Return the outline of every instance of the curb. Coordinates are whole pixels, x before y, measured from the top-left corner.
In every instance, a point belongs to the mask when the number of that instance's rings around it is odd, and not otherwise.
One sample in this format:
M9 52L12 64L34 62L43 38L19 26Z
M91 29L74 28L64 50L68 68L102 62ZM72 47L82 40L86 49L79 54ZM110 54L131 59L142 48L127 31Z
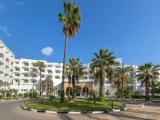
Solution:
M95 114L102 114L112 112L119 112L122 110L118 109L114 109L110 111L105 110L107 111L98 111L86 112L88 111L84 112L67 112L53 111L40 110L32 109L28 109L27 106L23 105L21 105L21 107L24 111L25 110L32 112L42 113L55 114L88 114L86 113Z

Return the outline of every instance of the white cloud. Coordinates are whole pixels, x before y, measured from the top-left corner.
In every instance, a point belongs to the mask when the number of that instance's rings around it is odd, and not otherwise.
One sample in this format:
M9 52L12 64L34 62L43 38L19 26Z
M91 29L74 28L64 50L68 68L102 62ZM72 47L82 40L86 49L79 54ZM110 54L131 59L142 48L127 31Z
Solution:
M12 36L9 32L7 26L5 25L1 25L0 23L0 32L1 36L5 36L9 37Z
M49 56L53 53L53 48L48 46L48 47L43 48L41 52L42 52L42 54Z

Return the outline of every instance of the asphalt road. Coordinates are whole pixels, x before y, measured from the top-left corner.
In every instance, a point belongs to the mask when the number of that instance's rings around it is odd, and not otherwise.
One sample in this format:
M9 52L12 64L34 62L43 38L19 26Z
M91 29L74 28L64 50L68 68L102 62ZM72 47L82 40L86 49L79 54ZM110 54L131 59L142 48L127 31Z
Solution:
M151 111L137 111L138 108L134 107L134 109L131 109L127 111L123 112L112 113L102 114L50 114L31 112L23 110L22 110L20 106L26 101L9 101L7 102L0 102L0 120L160 120L160 113L157 113L155 110L154 113L151 109ZM159 108L158 106L157 111Z

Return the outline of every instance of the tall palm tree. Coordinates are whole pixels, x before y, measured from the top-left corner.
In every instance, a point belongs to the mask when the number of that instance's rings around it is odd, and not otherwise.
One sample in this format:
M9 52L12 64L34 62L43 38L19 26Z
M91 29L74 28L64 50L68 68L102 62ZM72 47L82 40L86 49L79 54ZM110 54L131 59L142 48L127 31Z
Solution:
M81 63L79 58L71 58L70 60L69 58L69 63L67 67L67 77L69 81L69 83L72 83L72 98L76 97L75 96L75 90L76 82L78 82L80 77L84 76L83 75L83 69L84 69Z
M150 91L149 88L151 86L151 82L154 80L157 80L159 73L160 67L159 65L155 65L151 63L145 63L147 64L141 65L139 66L138 69L137 79L140 80L141 80L142 84L146 85L145 86L145 101L148 101L150 99L149 96Z
M41 76L42 78L42 73L45 69L45 65L44 62L38 61L36 62L35 63L34 61L33 66L38 68L40 75L40 83L39 88L41 98L42 96L42 81Z
M131 66L124 66L122 63L122 66L115 68L115 72L114 76L115 74L114 78L115 76L115 81L114 82L116 83L114 83L117 87L117 92L118 98L119 96L118 92L120 92L122 98L123 97L125 96L123 95L124 89L124 84L127 83L128 79L129 80L130 75L132 71L133 70Z
M98 53L94 53L94 57L95 56L92 60L92 64L91 62L90 66L92 74L94 74L94 78L99 82L99 97L103 97L104 95L104 83L106 76L107 78L107 74L106 72L108 68L110 68L116 64L117 64L117 62L115 56L114 57L113 52L111 52L107 49L100 49Z
M77 32L80 28L81 18L80 12L80 8L78 7L77 6L74 2L65 2L63 3L64 9L64 13L59 13L59 19L61 23L62 21L63 25L63 30L65 37L64 55L63 60L63 68L62 83L62 89L61 98L61 102L64 102L64 82L66 70L66 55L67 49L68 39L70 39L74 37Z

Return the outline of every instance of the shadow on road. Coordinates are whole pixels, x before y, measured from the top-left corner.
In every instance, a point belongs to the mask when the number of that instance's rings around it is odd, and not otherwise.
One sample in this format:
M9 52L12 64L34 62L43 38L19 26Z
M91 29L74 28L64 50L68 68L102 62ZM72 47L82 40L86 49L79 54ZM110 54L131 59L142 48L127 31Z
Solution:
M124 114L120 113L116 114L118 113L108 113L111 115L117 117L121 117L130 119L141 120L155 120L153 119L143 118L129 115Z
M83 114L85 115L89 118L93 119L94 120L105 120L107 119L103 119L96 117L95 117L90 114Z
M146 111L136 110L127 110L127 112L142 113L155 115L160 115L160 113L156 112L154 112L148 111L150 112Z
M74 120L71 118L66 114L60 113L59 115L58 113L58 117L62 120Z

